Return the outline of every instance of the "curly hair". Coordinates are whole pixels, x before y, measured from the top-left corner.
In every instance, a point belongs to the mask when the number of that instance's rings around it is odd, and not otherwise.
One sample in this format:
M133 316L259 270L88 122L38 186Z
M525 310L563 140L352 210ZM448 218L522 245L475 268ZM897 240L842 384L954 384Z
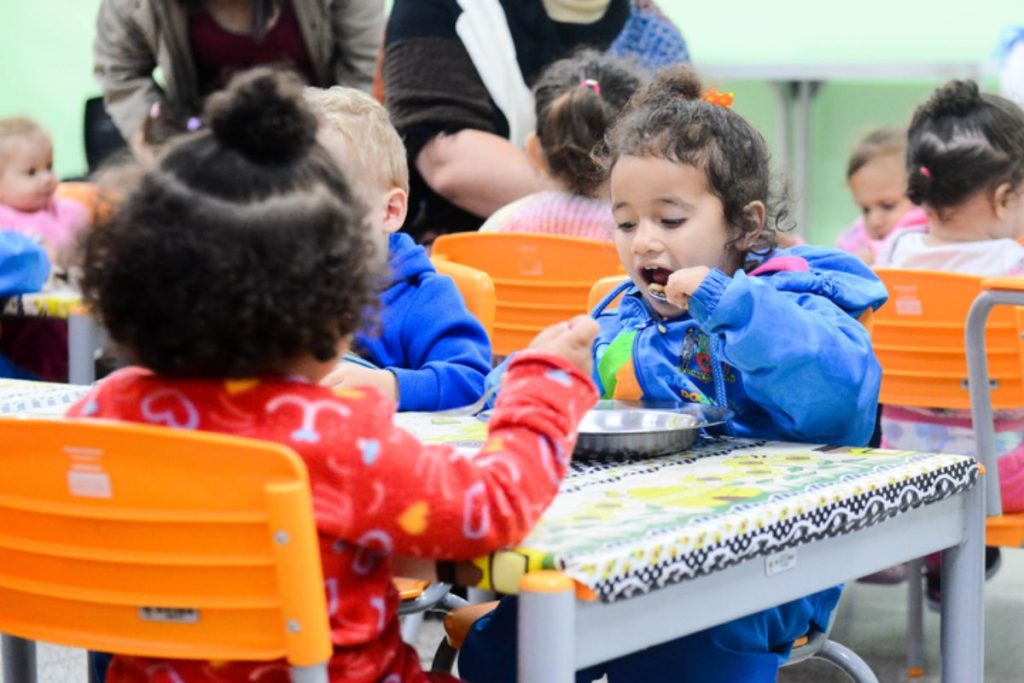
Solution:
M655 157L693 166L704 171L710 189L723 204L725 219L732 232L727 247L734 250L740 263L750 255L761 256L773 250L785 219L784 190L772 191L769 152L763 136L740 115L733 110L702 99L703 88L697 75L687 67L678 64L659 71L654 81L639 91L608 134L604 165L609 172L621 156ZM752 220L744 209L754 200L764 203L769 218L763 225Z
M533 88L537 123L536 130L550 173L565 183L570 192L592 197L606 177L599 160L603 141L608 129L643 82L642 73L628 61L602 55L592 50L583 50L574 56L554 62L543 71Z
M1024 179L1024 111L1013 102L997 95L981 92L974 81L953 80L939 87L928 100L916 109L909 129L907 154L908 196L917 205L926 204L936 209L947 209L963 202L978 191L1007 182L1016 190Z
M85 300L113 337L137 362L169 377L245 377L284 370L291 361L310 355L322 361L336 357L340 342L360 328L365 311L373 309L376 261L364 227L365 209L354 197L343 176L314 138L316 120L303 102L299 80L264 68L235 77L227 90L210 98L205 116L211 127L175 143L153 170L149 171L115 214L85 237L82 287Z

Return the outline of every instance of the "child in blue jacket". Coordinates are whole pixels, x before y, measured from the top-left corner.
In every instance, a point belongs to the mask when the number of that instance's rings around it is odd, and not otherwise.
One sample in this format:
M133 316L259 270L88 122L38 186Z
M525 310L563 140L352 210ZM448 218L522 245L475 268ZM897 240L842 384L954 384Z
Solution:
M887 291L871 271L855 257L832 249L806 246L776 249L778 213L769 217L770 180L767 148L761 135L723 102L721 94L705 95L693 73L680 66L664 72L634 100L610 134L606 159L616 227L615 244L629 280L594 311L602 329L595 343L595 379L604 398L699 402L728 406L735 414L726 431L735 436L855 445L866 444L873 430L881 373L866 330L855 318L885 302ZM836 587L578 672L577 682L588 682L607 674L609 683L653 682L772 683L795 641L813 626L826 629L842 588ZM507 597L494 612L476 622L460 652L459 674L472 683L515 681L516 599ZM605 304L621 293L624 297L614 310Z
M373 385L397 400L399 411L430 411L471 404L482 392L484 379L491 366L491 348L484 329L468 310L452 280L435 272L424 249L405 234L397 232L406 216L409 180L404 147L385 110L377 101L356 89L335 87L323 90L308 87L304 96L319 120L318 138L360 193L369 210L367 221L379 252L387 255L386 286L380 297L381 307L377 324L355 335L353 349L374 365L344 361L322 382L329 386Z

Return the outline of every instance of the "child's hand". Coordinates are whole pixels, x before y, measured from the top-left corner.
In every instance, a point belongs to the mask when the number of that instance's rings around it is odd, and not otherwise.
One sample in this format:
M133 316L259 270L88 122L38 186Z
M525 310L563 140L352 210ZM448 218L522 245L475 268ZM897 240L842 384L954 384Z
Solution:
M683 310L687 309L691 297L710 272L709 268L705 266L696 266L675 271L669 277L665 287L665 296L671 304Z
M375 387L391 398L397 400L398 394L396 376L388 370L368 368L351 362L342 362L320 381L321 385L330 388L351 388L361 386L371 386Z
M599 324L588 315L579 315L568 321L553 325L540 332L530 344L529 348L551 352L564 357L588 377L592 375L593 357L593 342L599 330Z

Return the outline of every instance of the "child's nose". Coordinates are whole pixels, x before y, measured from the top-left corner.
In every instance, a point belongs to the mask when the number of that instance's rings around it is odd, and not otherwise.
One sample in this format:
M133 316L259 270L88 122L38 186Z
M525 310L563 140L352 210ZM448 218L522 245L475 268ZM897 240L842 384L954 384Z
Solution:
M659 251L661 247L661 241L658 227L649 221L640 221L636 227L632 245L634 253L639 254L647 254Z

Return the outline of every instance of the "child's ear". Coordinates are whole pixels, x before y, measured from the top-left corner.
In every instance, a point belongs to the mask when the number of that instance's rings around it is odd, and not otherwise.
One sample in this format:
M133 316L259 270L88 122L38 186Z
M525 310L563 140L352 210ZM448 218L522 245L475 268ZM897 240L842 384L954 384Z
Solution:
M758 200L750 202L744 206L742 212L745 224L757 226L758 230L747 232L740 244L742 250L748 250L753 248L762 229L764 228L767 217L767 210L764 202Z
M524 149L529 163L533 169L545 175L549 175L549 168L538 136L535 131L531 131L527 136L524 145Z
M997 186L993 192L992 201L993 211L996 217L1001 220L1008 216L1010 209L1010 204L1014 198L1013 186L1008 182L1004 182Z
M391 188L386 195L384 229L389 234L398 231L402 226L406 217L408 205L408 196L405 190L398 188Z

